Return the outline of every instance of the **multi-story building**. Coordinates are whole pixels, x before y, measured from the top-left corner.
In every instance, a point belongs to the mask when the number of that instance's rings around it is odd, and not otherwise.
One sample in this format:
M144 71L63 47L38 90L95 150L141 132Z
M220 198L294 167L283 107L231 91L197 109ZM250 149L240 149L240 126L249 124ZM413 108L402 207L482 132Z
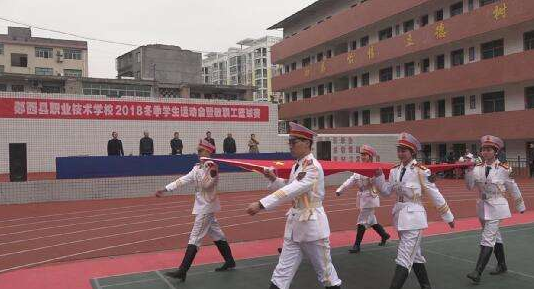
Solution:
M153 80L164 83L193 83L198 84L202 83L201 75L202 57L201 53L181 49L179 46L157 44L141 46L116 58L116 67L119 78L124 77L133 77L140 80Z
M230 48L226 53L210 53L203 61L202 74L203 82L207 84L240 85L256 86L256 91L253 98L258 101L272 101L277 102L281 94L272 92L271 79L277 67L271 63L271 56L270 47L280 41L279 37L267 36L262 38L256 39L247 38L237 43L241 48Z
M32 37L30 28L20 27L8 27L8 34L0 34L0 73L10 73L29 74L53 76L88 77L88 57L87 42L83 41L78 41L46 38Z
M330 1L320 0L270 28L284 28L284 40L272 47L272 62L281 66L273 81L273 90L284 93L284 102L280 107L280 120L297 121L321 133L397 133L403 131L411 132L423 142L425 157L437 159L452 151L460 154L467 149L474 151L479 149L478 139L488 133L505 139L507 159L525 158L529 143L534 142L534 87L534 1L514 0L407 0Z

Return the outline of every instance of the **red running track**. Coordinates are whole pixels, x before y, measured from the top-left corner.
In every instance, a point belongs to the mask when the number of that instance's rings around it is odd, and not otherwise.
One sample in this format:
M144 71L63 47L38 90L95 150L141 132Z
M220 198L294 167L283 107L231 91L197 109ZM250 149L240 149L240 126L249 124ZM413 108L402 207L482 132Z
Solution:
M186 247L193 220L191 213L194 196L172 196L159 199L149 198L68 202L0 206L0 273L58 262L168 250ZM274 211L264 212L254 217L249 216L244 212L247 205L265 195L264 192L231 193L221 194L222 211L217 216L230 242L239 242L278 238L283 234L286 206ZM329 217L332 231L344 231L354 229L357 213L355 193L349 193L337 198L333 192L334 188L329 188L324 204ZM444 180L437 182L457 219L475 216L476 193L467 191L462 180ZM391 224L390 210L394 200L390 198L382 198L381 207L377 209L377 216L380 222L386 226ZM534 205L534 180L521 180L518 181L528 209ZM438 220L439 218L433 207L427 204L429 220ZM211 244L210 240L206 237L205 244Z

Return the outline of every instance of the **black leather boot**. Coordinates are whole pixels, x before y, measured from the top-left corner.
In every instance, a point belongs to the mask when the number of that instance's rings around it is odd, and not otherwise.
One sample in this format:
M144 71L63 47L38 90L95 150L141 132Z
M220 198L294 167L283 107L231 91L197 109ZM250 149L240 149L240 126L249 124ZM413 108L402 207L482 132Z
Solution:
M371 227L380 235L381 239L381 243L380 241L379 246L385 246L386 243L389 238L390 240L390 236L380 224L376 224Z
M398 289L402 288L407 278L409 273L408 269L402 266L398 265L396 267L395 273L390 286L390 289Z
M363 239L364 233L365 235L366 228L364 225L358 224L356 238L355 242L352 248L350 249L349 250L350 253L359 253L361 249L360 248L361 243Z
M421 289L431 289L430 281L429 281L427 272L425 266L425 264L421 263L414 263L413 266L413 270L419 282Z
M224 240L214 241L220 253L223 257L225 261L225 263L220 267L215 269L216 272L224 271L235 268L236 264L234 259L232 255L230 247L227 241Z
M506 272L507 268L505 260L504 247L502 243L496 243L494 249L494 254L496 258L498 263L496 269L490 272L490 275L498 275Z
M168 272L165 273L166 276L177 279L181 279L183 283L184 281L185 283L187 272L191 266L198 250L197 246L190 244L189 244L186 250L184 257L180 266L177 270Z
M480 246L480 251L478 260L474 271L468 274L467 273L467 277L473 281L476 284L480 283L481 276L491 256L493 249L492 247L482 246Z

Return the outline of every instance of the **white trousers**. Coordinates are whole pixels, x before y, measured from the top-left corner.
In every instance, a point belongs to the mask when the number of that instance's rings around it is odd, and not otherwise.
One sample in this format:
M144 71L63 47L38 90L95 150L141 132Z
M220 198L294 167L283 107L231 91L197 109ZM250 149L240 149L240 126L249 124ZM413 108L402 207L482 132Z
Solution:
M496 242L497 243L503 243L502 237L499 228L500 220L485 220L479 219L480 222L482 227L483 227L481 235L480 245L490 247L494 247Z
M413 263L427 263L421 251L421 245L423 230L408 230L404 231L399 231L399 237L398 252L397 257L395 263L406 268L410 271L412 267Z
M295 242L289 239L284 239L282 252L279 258L279 261L273 273L271 282L281 289L288 289L294 276L295 275L302 260L303 255L309 259L317 275L318 280L326 287L331 286L336 286L340 285L342 281L338 277L337 273L332 263L330 249L329 238L319 240L310 242Z
M359 225L363 225L367 228L368 228L378 223L375 214L375 209L373 208L362 208L360 211L358 218L357 224Z
M208 234L214 241L225 240L225 236L213 212L208 214L200 214L196 215L192 231L191 231L189 240L188 244L194 245L200 247L203 238Z

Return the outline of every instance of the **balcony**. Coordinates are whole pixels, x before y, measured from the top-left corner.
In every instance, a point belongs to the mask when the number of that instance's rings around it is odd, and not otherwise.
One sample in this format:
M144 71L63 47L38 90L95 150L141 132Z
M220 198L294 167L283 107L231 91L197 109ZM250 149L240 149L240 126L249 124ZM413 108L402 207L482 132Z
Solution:
M351 32L396 15L402 13L419 6L439 2L436 0L404 0L400 1L384 0L373 0L343 11L322 23L314 26L307 30L300 32L296 35L286 39L272 47L271 55L273 63L279 63L289 57L343 36Z
M390 39L379 42L369 46L350 51L311 65L305 68L299 69L287 74L280 75L273 78L273 91L281 91L323 79L335 77L357 69L384 62L388 60L426 51L436 47L504 29L509 29L513 26L534 20L534 1L514 0L505 1L482 7L469 13L463 14ZM495 9L501 7L506 4L505 14L497 14Z
M397 133L405 131L411 133L421 141L427 143L450 142L460 142L478 140L481 136L489 134L494 135L507 140L524 139L529 136L534 136L534 126L529 124L534 123L534 110L530 110L508 111L502 112L461 116L423 120L361 126L321 130L318 133L331 134L370 134Z
M382 104L445 94L453 94L457 92L506 84L511 84L534 79L532 71L534 64L534 50L523 52L481 61L452 68L421 74L411 77L398 79L369 86L355 88L302 100L281 105L279 111L280 119L288 120L306 116L355 108Z

